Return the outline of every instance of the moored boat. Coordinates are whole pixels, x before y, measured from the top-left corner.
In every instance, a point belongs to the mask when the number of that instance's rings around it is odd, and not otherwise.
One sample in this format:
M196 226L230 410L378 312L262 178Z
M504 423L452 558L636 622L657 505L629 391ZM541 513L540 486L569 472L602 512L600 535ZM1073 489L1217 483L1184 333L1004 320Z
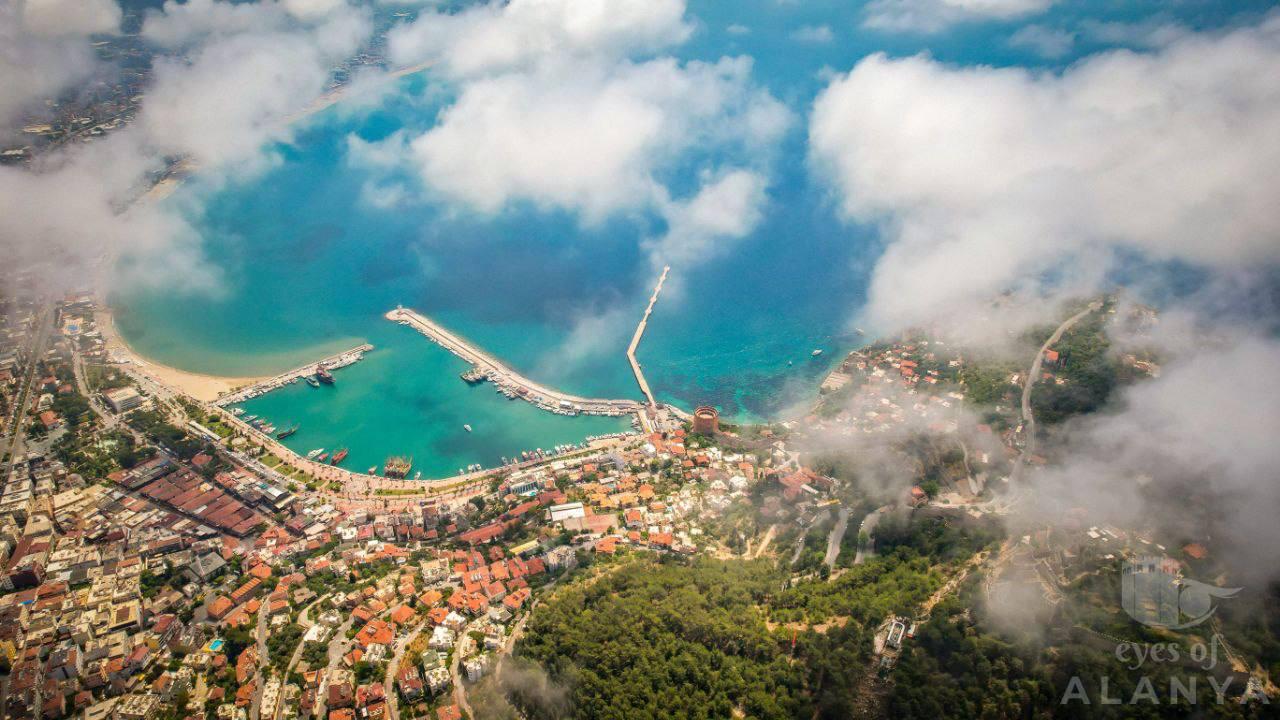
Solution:
M331 465L339 465L348 455L348 448L341 448L334 453L331 459Z
M318 448L314 449L307 453L307 459L312 460L317 459L315 458L324 452L324 448Z
M393 456L388 458L384 463L384 476L391 478L404 478L408 475L413 463L413 458L410 456L405 457Z
M277 439L284 439L296 433L300 426L296 423L287 429L280 432L276 435Z
M320 383L314 376L310 375L305 377L305 381L312 387L319 387Z
M318 381L325 384L334 384L335 380L332 374L323 366L317 366L315 376Z

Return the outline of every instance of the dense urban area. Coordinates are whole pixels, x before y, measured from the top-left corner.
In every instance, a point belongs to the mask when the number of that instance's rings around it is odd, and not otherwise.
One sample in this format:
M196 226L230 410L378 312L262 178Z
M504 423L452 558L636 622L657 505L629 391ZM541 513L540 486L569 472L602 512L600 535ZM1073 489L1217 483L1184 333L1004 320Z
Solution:
M678 704L681 717L920 716L1028 716L1057 702L1063 677L1109 661L1108 643L1135 633L1112 603L1122 558L1166 550L1199 576L1213 572L1214 559L1204 544L1161 536L1157 528L1065 524L1018 528L1005 521L1020 492L1022 467L1055 463L1053 442L1032 442L1018 398L1034 385L1032 406L1048 436L1065 418L1099 409L1116 387L1160 373L1156 358L1108 347L1108 330L1122 325L1131 333L1158 321L1153 311L1109 298L1067 309L1082 317L1063 333L1048 327L1025 338L1032 349L1052 334L1031 379L1021 364L968 360L968 353L924 331L855 349L827 376L810 414L771 426L731 426L705 410L670 428L458 480L383 487L370 477L361 493L315 478L272 454L271 438L222 407L163 392L144 368L114 355L96 325L97 304L88 293L50 300L21 293L3 298L0 361L6 480L0 500L3 713L11 717L211 718L614 717L659 716ZM1271 631L1275 607L1224 610L1214 624L1230 642L1218 671L1235 699L1270 690L1280 648ZM1032 645L977 612L1007 593L1018 599L1021 628L1041 628ZM910 465L913 484L875 488L871 446ZM1159 641L1158 632L1140 627L1141 641Z

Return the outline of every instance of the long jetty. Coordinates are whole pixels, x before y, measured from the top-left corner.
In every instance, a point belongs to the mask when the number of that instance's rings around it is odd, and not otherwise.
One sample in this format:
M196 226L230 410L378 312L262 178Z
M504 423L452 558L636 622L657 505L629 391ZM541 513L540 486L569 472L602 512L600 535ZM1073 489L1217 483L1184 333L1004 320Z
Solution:
M629 399L610 399L588 398L565 393L534 382L504 364L468 341L414 310L399 307L385 314L388 319L413 328L473 367L468 375L476 380L486 380L493 383L501 393L512 399L521 399L550 412L566 415L587 414L614 416L641 414L643 407L640 402Z
M366 343L314 362L310 363L242 388L218 398L213 404L222 407L248 400L297 381L305 376L314 374L319 365L331 370L341 368L363 359L364 354L372 350L374 345Z
M656 407L656 401L636 356L636 351L647 327L647 323L659 296L671 266L665 266L651 296L645 311L634 333L626 354L638 384L651 407Z

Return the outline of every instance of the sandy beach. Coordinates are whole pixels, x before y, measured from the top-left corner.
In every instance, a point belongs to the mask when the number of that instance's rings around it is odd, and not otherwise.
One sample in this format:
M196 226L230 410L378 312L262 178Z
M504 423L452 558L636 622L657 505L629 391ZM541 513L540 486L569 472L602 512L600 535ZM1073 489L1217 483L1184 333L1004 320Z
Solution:
M222 377L184 371L146 359L129 347L115 328L112 313L104 308L94 312L97 326L102 335L109 356L127 358L130 362L161 383L202 401L214 401L219 395L262 380L268 376L250 377Z

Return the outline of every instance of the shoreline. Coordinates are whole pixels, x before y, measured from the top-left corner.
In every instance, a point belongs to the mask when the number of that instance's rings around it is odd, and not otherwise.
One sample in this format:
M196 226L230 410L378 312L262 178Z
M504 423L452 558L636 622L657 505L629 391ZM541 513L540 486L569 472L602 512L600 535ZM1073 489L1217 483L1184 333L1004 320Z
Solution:
M104 342L108 357L121 357L129 364L135 366L161 383L203 402L213 402L220 395L266 379L271 376L249 376L245 377L219 376L190 372L159 363L143 356L130 347L114 325L113 311L103 303L95 311L95 322Z
M108 353L115 350L127 358L131 364L146 370L162 382L202 402L212 402L222 394L269 379L271 375L239 377L217 376L187 371L160 363L146 357L129 346L114 324L113 310L100 291L95 313ZM169 197L192 175L199 171L199 165L190 159L183 159L176 167L177 172L162 179L137 198L136 202L159 202ZM349 90L349 83L324 93L303 108L285 117L281 124L289 125L319 113L341 102ZM429 69L434 63L425 62L387 72L386 81L391 82ZM104 260L108 273L119 259L112 252Z

